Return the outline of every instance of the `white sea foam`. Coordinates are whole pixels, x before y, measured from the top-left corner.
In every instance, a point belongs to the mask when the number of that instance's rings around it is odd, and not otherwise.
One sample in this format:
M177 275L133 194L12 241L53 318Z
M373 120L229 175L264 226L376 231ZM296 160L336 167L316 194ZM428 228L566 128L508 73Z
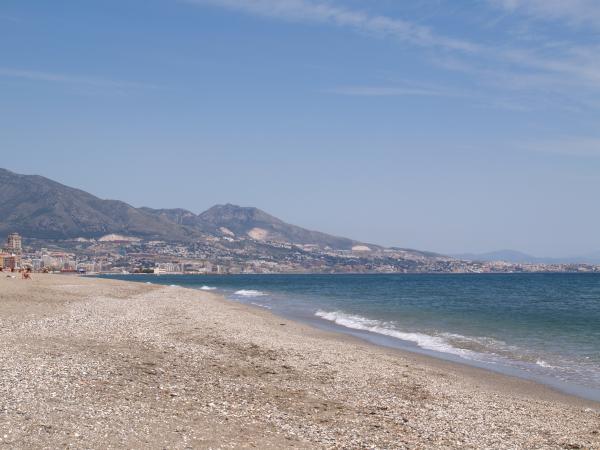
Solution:
M270 306L254 302L251 302L251 304L262 308L269 309L270 311L271 307Z
M319 317L345 327L360 330L368 331L374 333L388 336L415 343L420 347L424 349L453 354L465 358L472 359L477 353L466 349L462 349L454 347L443 337L414 332L406 332L398 330L382 321L370 319L337 311L333 312L328 312L320 310L314 314Z
M179 286L175 284L171 284L170 287L179 287Z
M497 355L515 359L520 359L522 356L522 351L518 347L508 344L504 341L486 336L466 336L454 333L440 333L440 336L447 340L453 347L468 349L480 353L492 353Z
M555 368L556 366L551 365L546 362L546 361L539 359L537 360L536 361L536 365L541 366L539 367L550 368Z
M264 292L256 290L239 290L234 293L234 294L239 296L246 297L257 297L266 295Z
M215 290L218 288L214 287L208 286L205 285L201 287L200 290L211 291L211 290Z

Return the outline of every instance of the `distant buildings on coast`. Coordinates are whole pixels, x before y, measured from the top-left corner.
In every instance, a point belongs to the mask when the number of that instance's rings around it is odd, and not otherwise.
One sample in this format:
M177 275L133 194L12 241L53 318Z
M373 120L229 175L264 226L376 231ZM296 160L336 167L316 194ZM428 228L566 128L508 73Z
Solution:
M6 244L0 252L0 269L16 270L21 268L22 242L21 236L17 233L12 233L7 236Z
M600 265L578 264L518 264L500 261L481 262L464 260L434 254L428 255L413 251L393 248L338 250L316 246L297 245L285 242L257 241L249 237L238 239L227 236L221 239L213 237L191 243L146 240L111 234L98 239L80 238L61 241L44 241L37 239L28 239L24 247L19 233L10 233L0 248L0 269L13 271L23 269L39 272L84 273L142 273L159 275L166 274L197 274L318 273L469 273L600 272Z
M16 271L21 269L37 271L47 271L76 272L77 265L75 256L69 253L61 252L51 252L44 248L34 251L25 252L23 248L22 237L17 233L11 233L7 237L4 245L0 247L0 270Z
M12 233L8 235L7 240L6 250L13 253L17 254L21 254L22 250L22 241L21 236L17 233Z

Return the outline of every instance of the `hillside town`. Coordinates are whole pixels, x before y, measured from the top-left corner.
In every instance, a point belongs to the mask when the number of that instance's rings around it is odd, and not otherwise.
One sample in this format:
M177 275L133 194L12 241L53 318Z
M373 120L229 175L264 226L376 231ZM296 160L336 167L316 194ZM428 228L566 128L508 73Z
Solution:
M192 243L171 242L154 240L147 241L139 238L110 234L97 239L80 238L73 240L47 242L34 239L24 239L14 231L7 236L0 257L0 268L4 270L19 271L101 274L123 273L170 274L212 274L217 275L236 274L301 273L488 273L551 272L600 272L600 266L587 264L518 264L500 261L491 262L462 260L431 253L405 249L358 246L348 250L331 249L313 245L299 245L282 242L257 240L250 237L210 236Z

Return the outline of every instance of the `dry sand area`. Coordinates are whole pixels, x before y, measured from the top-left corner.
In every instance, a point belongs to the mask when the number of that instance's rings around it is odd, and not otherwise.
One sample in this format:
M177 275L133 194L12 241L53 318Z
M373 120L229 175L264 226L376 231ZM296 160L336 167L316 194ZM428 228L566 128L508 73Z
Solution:
M172 287L55 275L35 275L32 281L5 278L0 278L0 448L353 448L600 448L600 405L556 393L540 385L458 365L381 348L345 336L323 332L224 299L210 293Z

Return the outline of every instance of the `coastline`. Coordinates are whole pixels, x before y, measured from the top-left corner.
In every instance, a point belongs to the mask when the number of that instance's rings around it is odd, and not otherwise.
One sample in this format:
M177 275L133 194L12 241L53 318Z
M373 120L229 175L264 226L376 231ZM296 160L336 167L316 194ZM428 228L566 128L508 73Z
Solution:
M539 335L534 332L539 323L517 325L517 333L529 333L535 344L529 349L526 335L521 334L516 340L506 332L513 324L505 324L505 329L489 336L485 326L461 328L460 323L448 328L442 311L432 311L428 323L421 323L422 327L412 326L406 318L411 316L412 310L405 311L410 316L402 315L402 305L396 310L389 310L389 315L381 316L381 307L386 308L387 299L395 299L396 292L377 292L390 281L389 275L381 274L381 281L372 275L365 275L359 287L352 281L360 279L353 274L345 284L341 275L252 275L233 276L228 280L212 277L167 274L157 278L144 280L164 285L172 284L183 287L209 289L239 303L264 308L280 317L310 325L322 330L350 335L377 345L429 356L543 384L561 392L600 403L600 382L597 371L585 364L595 350L592 342L585 345L579 344L569 349L564 347L564 342L551 341L561 350L553 355L540 345ZM461 286L443 294L450 313L457 307L463 307L471 293L460 294ZM531 280L531 274L506 274L502 278L517 289L524 283L521 277ZM428 295L438 295L448 281L439 284L436 276L427 275L424 285L434 287ZM364 304L357 308L354 295L357 289L361 289ZM108 278L128 281L143 281L137 277L116 275ZM333 295L329 292L321 299L318 291L323 288L327 289L338 284ZM572 317L571 324L586 322L591 327L593 322L581 317ZM407 275L393 280L412 280L411 283L418 283L419 276ZM494 295L481 291L478 301L482 298L490 300ZM556 275L539 274L544 279L557 280ZM394 289L411 292L405 285L395 285ZM553 314L543 308L539 314L548 316ZM580 359L569 361L572 355L579 355ZM484 283L492 282L495 277L485 278ZM551 340L553 332L550 328L547 332ZM441 318L441 323L435 325L436 317ZM443 279L450 280L443 274L436 274ZM586 331L581 329L577 332L582 336ZM495 308L492 301L487 308ZM378 305L371 310L372 303ZM340 303L337 299L347 299ZM492 328L497 324L489 323Z
M0 400L0 443L22 447L71 443L88 447L162 447L237 447L255 444L259 448L361 446L447 448L600 448L600 404L562 393L538 383L424 355L382 347L345 334L324 331L274 315L267 310L234 302L214 293L182 288L93 278L39 275L31 282L12 279L0 279L0 317L3 333L0 356L4 370L0 372L5 399Z
M373 333L366 330L350 328L316 317L309 318L280 313L251 302L244 303L234 299L226 298L223 293L211 291L206 291L220 300L249 308L254 311L262 312L272 316L306 326L335 337L372 346L380 350L385 349L393 352L397 352L405 358L413 358L421 364L438 366L442 369L459 371L463 377L472 375L471 368L478 374L476 381L496 375L500 378L494 382L511 385L511 389L521 389L524 393L533 390L540 392L540 387L547 391L544 395L564 401L575 402L600 409L600 401L593 397L586 397L586 388L559 382L551 379L541 381L534 376L523 371L502 366L494 367L490 364L476 362L463 359L454 355L432 350L423 349L411 342L404 342L401 346L397 343L401 339ZM176 284L176 286L186 289L196 289ZM508 380L515 380L516 384L507 383ZM117 279L110 277L101 277L101 279ZM527 384L527 389L523 390L523 383Z

